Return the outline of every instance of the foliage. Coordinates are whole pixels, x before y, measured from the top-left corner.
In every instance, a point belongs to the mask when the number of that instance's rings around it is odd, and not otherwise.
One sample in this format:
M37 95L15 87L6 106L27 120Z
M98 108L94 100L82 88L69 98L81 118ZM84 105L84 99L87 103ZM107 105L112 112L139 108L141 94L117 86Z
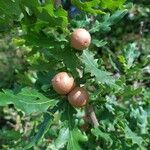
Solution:
M149 75L150 71L149 66L150 61L149 50L150 46L149 25L150 10L146 1L133 5L123 0L92 0L84 1L76 0L68 1L70 6L66 7L65 1L62 1L64 7L54 7L55 0L47 0L43 1L33 0L8 0L6 1L0 0L0 30L1 34L0 41L0 87L2 88L0 92L0 127L0 149L50 149L54 150L61 149L75 150L86 149L148 149L150 144L149 131L150 126L149 124L150 104ZM55 74L61 71L70 72L75 79L77 84L86 87L90 96L89 104L93 107L99 126L94 128L92 120L88 118L86 109L77 109L71 106L66 100L66 96L59 96L52 88L51 80ZM70 34L76 28L86 28L90 33L92 37L92 42L90 47L82 52L77 51L70 46ZM73 7L78 10L72 15L70 9ZM141 17L143 22L140 25Z

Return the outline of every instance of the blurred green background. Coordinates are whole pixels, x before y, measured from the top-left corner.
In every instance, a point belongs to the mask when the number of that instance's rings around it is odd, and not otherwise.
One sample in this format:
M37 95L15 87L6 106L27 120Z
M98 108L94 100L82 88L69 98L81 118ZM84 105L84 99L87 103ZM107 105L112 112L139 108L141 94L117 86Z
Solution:
M129 2L133 2L133 7L130 9L128 14L118 24L113 26L112 31L104 35L109 42L109 46L112 51L119 54L121 49L128 47L129 43L138 43L139 48L140 46L141 54L138 59L138 63L142 65L146 63L149 64L150 52L150 0L135 0ZM24 54L28 51L28 48L24 46L15 46L23 43L17 38L21 33L20 29L16 29L12 31L7 33L0 33L0 89L5 89L10 88L14 89L20 83L27 82L29 85L32 80L33 73L28 71L29 62L26 59ZM7 149L7 144L14 140L16 137L16 140L20 138L20 134L17 132L15 133L9 129L13 129L15 131L26 132L33 127L32 120L29 116L25 117L20 114L19 115L12 105L5 107L0 107L0 145L5 144ZM142 77L144 80L142 84L145 88L149 88L150 82L149 78L150 76L150 65L147 65L147 67L143 68L144 74ZM150 94L147 94L148 100L150 95ZM22 73L26 74L26 76L23 76ZM36 116L32 116L35 120Z

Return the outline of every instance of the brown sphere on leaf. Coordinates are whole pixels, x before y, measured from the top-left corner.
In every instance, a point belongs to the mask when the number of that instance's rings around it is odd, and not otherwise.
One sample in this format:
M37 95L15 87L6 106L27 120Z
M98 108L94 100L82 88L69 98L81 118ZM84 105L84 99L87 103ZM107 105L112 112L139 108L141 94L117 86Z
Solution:
M68 100L71 105L75 107L82 107L86 105L88 101L89 97L87 90L82 87L75 87L68 95Z
M88 48L91 42L91 37L88 31L82 28L78 28L80 29L77 29L72 33L71 38L71 43L72 47L78 50L83 50L87 48Z
M63 95L68 94L75 86L74 78L67 73L65 72L61 72L57 74L56 74L52 80L52 84L55 91L60 94Z

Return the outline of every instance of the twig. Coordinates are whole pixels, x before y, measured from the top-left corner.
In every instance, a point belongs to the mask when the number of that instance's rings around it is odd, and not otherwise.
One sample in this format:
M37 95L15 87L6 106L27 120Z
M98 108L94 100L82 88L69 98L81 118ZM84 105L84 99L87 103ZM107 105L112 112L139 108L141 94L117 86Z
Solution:
M137 42L137 47L140 51L142 49L142 45L141 42L144 35L144 22L142 21L140 22L139 33L139 37L140 37L138 41Z
M143 36L144 28L144 22L142 20L140 23L140 29L139 33L141 37Z
M94 127L98 127L99 125L98 120L94 111L93 107L92 106L88 104L86 108L86 112L87 114L90 118L94 126Z

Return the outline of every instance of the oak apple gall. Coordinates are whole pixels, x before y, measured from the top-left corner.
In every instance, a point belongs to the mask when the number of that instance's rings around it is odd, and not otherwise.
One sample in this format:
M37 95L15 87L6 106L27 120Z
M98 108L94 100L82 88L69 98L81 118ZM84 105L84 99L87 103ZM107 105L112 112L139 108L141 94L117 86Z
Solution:
M82 28L78 28L80 29L76 29L71 35L71 43L72 47L78 50L83 50L89 47L89 46L91 42L91 38L90 33L86 30Z
M86 105L88 101L89 97L87 90L82 87L75 87L68 95L68 100L71 105L75 107L82 107Z
M74 78L71 76L66 72L61 72L57 74L53 77L52 82L53 87L55 91L59 94L64 95L69 93L75 86Z

